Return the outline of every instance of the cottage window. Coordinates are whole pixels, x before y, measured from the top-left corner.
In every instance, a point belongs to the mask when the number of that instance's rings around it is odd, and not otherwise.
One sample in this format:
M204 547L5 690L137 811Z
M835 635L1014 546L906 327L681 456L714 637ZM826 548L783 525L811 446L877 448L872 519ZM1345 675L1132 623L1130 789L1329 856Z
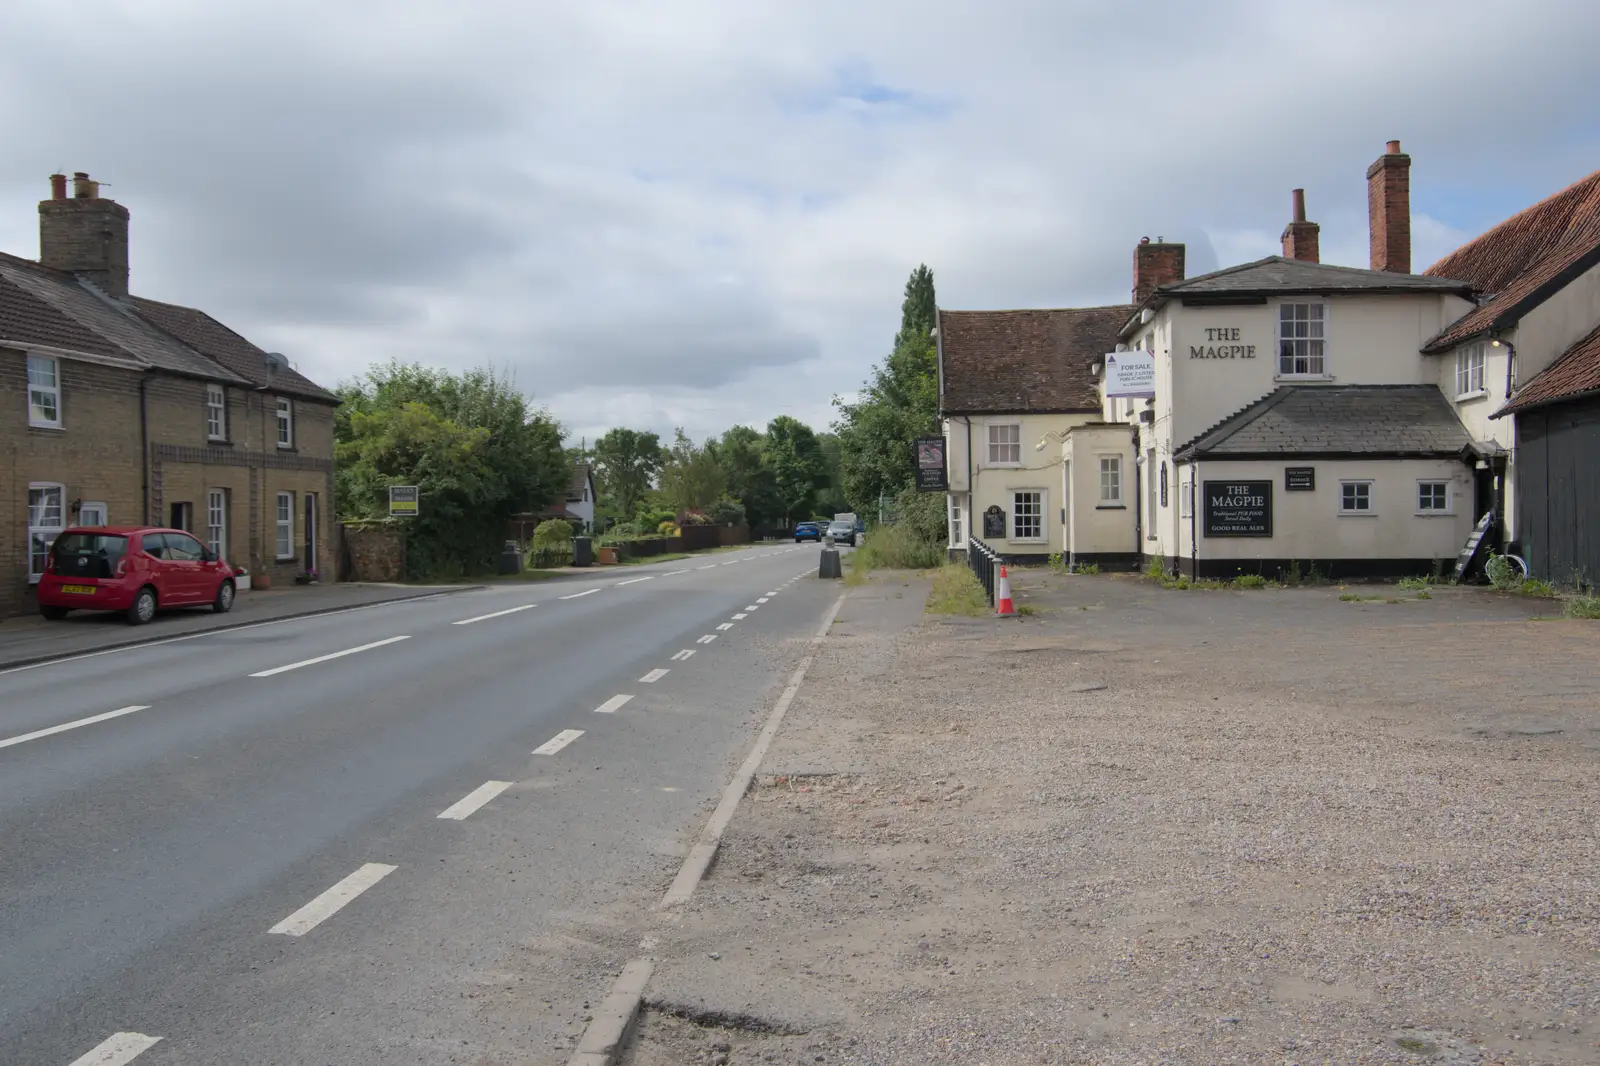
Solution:
M992 424L988 426L988 449L990 465L1020 465L1021 460L1020 443L1020 423Z
M227 436L226 395L223 385L207 384L206 391L207 433L210 440L225 440Z
M1418 483L1418 512L1422 514L1450 514L1450 502L1449 483L1445 481L1423 481Z
M1102 456L1099 463L1100 471L1100 502L1104 505L1120 505L1122 501L1121 480L1121 460L1119 456Z
M965 545L965 539L963 533L963 513L961 504L956 497L952 496L949 499L949 509L950 545L954 547L961 547Z
M1326 305L1319 303L1285 303L1280 306L1279 341L1279 374L1283 376L1322 376L1325 369Z
M277 447L284 449L293 448L293 409L292 402L289 398L279 397L276 404Z
M1371 514L1373 510L1372 503L1372 481L1343 481L1341 485L1341 497L1340 512L1344 514Z
M29 414L29 425L51 428L62 428L59 365L57 359L38 356L28 356L27 363Z
M1012 531L1010 539L1014 541L1035 541L1044 539L1043 521L1044 505L1044 493L1038 490L1013 491L1012 520Z
M227 552L227 499L225 490L213 489L208 492L207 503L207 521L208 545L213 553L220 559L225 559Z
M278 560L292 559L294 554L293 542L294 506L294 495L289 492L279 492L276 498L276 537L275 552Z
M1457 350L1456 371L1456 393L1457 399L1483 394L1485 390L1485 349L1482 343L1465 346Z
M1193 500L1193 483L1190 475L1185 474L1181 482L1179 498L1180 504L1180 518L1188 518L1192 516Z
M56 483L31 483L28 490L29 578L30 583L37 583L45 569L50 549L56 537L65 529L64 486Z

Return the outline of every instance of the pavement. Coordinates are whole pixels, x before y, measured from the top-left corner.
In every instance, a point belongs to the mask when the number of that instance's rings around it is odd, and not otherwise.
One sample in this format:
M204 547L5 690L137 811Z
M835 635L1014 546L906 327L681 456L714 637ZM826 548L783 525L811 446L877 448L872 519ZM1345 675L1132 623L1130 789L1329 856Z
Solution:
M241 596L239 628L209 629L210 616L165 619L142 632L158 641L0 670L0 1063L22 1066L424 1063L523 1066L566 1062L599 1001L637 945L628 923L669 884L755 731L841 590L816 578L817 547L766 544L748 550L566 579L450 591L330 586L329 614L271 617L276 592ZM293 589L280 601L300 606L323 590ZM17 627L13 656L25 657L28 627Z

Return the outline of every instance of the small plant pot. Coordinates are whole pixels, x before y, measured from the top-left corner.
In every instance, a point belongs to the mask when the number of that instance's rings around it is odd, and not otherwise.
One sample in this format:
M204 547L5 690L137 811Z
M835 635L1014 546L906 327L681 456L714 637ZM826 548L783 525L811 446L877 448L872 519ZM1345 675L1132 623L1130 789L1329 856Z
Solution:
M251 584L252 590L265 590L271 587L271 579L270 574L264 572L257 574L252 574Z

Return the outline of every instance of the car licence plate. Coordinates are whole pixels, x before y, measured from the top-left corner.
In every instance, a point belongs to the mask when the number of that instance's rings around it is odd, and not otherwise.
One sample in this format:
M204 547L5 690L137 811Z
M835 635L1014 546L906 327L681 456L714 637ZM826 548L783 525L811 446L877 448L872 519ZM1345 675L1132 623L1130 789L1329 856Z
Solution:
M95 586L68 584L64 584L61 588L64 593L92 595L96 590Z

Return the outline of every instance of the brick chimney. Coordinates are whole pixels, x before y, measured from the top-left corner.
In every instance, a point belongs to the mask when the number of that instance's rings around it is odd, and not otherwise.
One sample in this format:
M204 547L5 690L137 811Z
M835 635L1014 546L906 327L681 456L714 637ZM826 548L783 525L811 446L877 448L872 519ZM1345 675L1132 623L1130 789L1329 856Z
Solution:
M1368 169L1370 248L1370 265L1373 270L1410 274L1411 270L1411 241L1409 183L1410 156L1402 153L1399 140L1388 141L1386 151Z
M1181 281L1185 278L1185 245L1181 243L1166 243L1159 236L1154 244L1145 236L1135 248L1132 301L1135 305L1142 304L1158 286Z
M40 202L40 263L46 267L79 275L116 299L126 299L128 295L128 253L129 211L122 205L99 196L99 183L90 179L85 172L74 173L72 198L66 196L65 175L51 175L51 198Z
M1319 225L1306 219L1304 189L1294 189L1292 193L1293 205L1292 220L1284 230L1281 238L1284 257L1312 263L1319 263Z

